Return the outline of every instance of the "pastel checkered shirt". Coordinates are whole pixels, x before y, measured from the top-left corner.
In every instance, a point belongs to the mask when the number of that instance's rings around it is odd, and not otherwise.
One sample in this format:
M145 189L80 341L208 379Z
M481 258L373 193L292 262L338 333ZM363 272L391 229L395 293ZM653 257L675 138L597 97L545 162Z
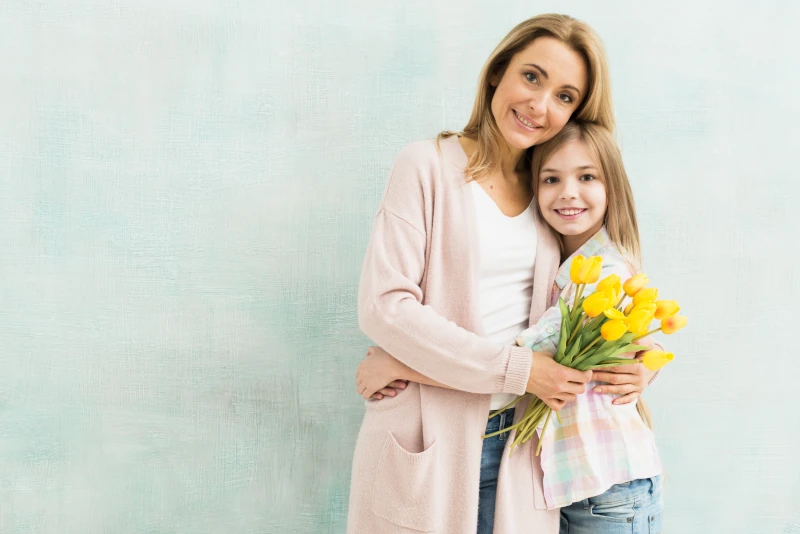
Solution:
M600 383L592 381L587 384L587 392L568 404L560 411L561 423L553 416L542 440L541 463L544 475L544 495L548 509L559 508L603 493L615 484L658 475L662 469L653 433L642 420L634 404L612 405L613 395L593 393L593 388ZM619 275L623 281L631 276L631 269L620 251L603 228L559 267L553 290L551 306L537 323L524 331L517 339L517 344L538 351L555 352L559 339L561 316L557 303L559 295L571 305L575 288L570 279L569 270L572 259L579 254L585 257L600 255L603 259L601 279L613 273ZM582 294L587 295L594 291L594 286L590 284Z

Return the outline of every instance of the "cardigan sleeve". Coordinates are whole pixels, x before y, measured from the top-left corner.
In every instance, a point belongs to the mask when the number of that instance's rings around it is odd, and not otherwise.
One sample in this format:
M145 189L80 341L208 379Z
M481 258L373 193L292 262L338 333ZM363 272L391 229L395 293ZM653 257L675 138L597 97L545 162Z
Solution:
M531 351L524 347L499 345L463 328L442 316L429 306L423 304L423 294L420 287L426 263L425 206L430 199L426 197L432 173L436 172L431 154L412 144L400 154L393 168L381 208L375 218L359 284L358 309L359 326L366 335L404 364L437 381L463 391L488 394L501 392L523 394L527 385L532 359Z

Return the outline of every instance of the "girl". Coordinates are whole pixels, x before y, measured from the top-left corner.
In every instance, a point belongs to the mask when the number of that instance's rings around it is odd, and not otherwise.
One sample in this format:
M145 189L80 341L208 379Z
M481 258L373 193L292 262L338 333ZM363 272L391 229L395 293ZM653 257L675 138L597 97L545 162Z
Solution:
M561 418L543 438L541 462L545 503L548 509L561 508L561 534L643 532L660 533L662 519L661 466L652 431L637 412L636 405L602 394L609 386L599 383L611 377L597 371L589 385L589 391L560 411ZM561 314L556 305L559 295L569 302L575 289L569 278L570 263L575 256L603 256L602 277L616 273L623 281L639 271L639 238L632 196L620 153L609 131L595 124L573 120L552 139L537 148L532 161L534 195L538 212L560 236L564 261L557 273L550 307L536 324L517 337L517 344L539 351L556 352ZM437 385L432 381L394 359L381 349L373 347L370 355L359 367L358 380L370 382L363 394L371 394L398 379ZM632 365L630 371L644 366Z
M348 533L385 534L414 531L450 533L474 533L480 517L481 530L505 534L524 532L553 533L558 530L559 514L545 507L539 459L533 453L536 440L500 467L488 499L480 491L482 464L498 466L502 452L485 445L480 436L486 431L489 411L516 395L532 392L556 409L583 391L592 374L557 365L547 353L513 345L514 338L546 310L560 258L558 241L531 206L530 149L557 134L572 116L610 127L614 125L606 59L599 37L585 24L563 15L542 15L515 26L491 54L482 71L471 117L463 132L409 145L398 155L373 226L359 285L358 312L360 328L375 342L395 354L404 363L455 390L410 383L402 395L367 405L354 454L348 516ZM500 273L483 273L478 265L495 250L525 250L506 258ZM508 313L500 324L485 322L487 296ZM478 237L501 227L488 255L477 249Z

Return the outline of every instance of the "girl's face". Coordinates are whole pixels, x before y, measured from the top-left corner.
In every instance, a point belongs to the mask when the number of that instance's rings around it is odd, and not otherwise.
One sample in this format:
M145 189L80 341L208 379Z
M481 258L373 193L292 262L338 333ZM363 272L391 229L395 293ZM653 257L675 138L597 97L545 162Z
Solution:
M565 143L559 148L543 163L539 178L538 191L538 204L545 220L555 231L562 235L566 250L571 254L602 228L607 208L607 195L604 177L599 166L592 158L584 143L576 138Z
M519 150L525 150L548 140L561 130L585 97L588 90L588 72L586 64L582 56L559 40L549 37L539 37L512 58L499 82L491 81L496 87L491 104L492 114L509 148Z

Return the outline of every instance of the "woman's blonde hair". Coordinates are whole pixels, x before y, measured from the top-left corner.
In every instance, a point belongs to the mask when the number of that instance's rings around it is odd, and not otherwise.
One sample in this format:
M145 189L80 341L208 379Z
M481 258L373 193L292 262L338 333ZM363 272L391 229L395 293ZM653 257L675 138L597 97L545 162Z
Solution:
M552 14L543 14L524 21L512 29L489 56L481 72L476 96L471 116L464 130L460 132L445 131L438 135L439 140L455 135L468 137L476 142L476 149L470 157L465 173L468 178L477 179L490 172L499 161L502 135L492 114L491 105L496 88L491 82L502 77L512 58L539 37L551 37L559 40L582 56L586 62L588 70L588 93L573 114L574 118L597 123L613 132L615 127L610 85L610 76L605 52L601 39L588 24L566 15ZM531 148L521 163L527 168L531 160Z
M627 260L631 270L634 274L641 271L640 239L632 192L619 148L609 130L597 124L578 120L574 120L567 123L563 129L551 139L536 148L532 162L533 186L534 199L538 197L541 170L549 158L567 142L578 140L586 147L593 161L600 169L607 196L607 209L604 223L610 238L618 247ZM641 395L637 402L637 411L646 425L652 429L652 414ZM541 216L541 210L537 201L536 208Z

